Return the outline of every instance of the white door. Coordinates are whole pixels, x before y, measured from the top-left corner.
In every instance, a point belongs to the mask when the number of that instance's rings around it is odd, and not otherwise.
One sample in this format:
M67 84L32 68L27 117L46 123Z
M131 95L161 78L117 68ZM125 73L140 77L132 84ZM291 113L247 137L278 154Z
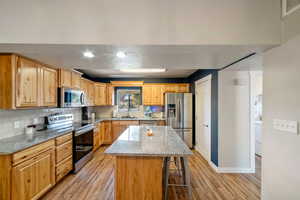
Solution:
M200 81L196 83L196 147L195 145L196 150L204 156L207 161L210 161L211 141L211 130L210 132L211 126L211 79L206 78L205 80L200 80Z

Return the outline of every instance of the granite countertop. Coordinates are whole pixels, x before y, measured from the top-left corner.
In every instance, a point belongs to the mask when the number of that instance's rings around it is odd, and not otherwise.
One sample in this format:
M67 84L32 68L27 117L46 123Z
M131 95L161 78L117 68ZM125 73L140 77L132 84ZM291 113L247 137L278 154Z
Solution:
M71 128L62 129L58 130L50 130L38 131L31 135L23 134L7 138L1 139L0 142L0 155L7 155L12 154L25 149L36 145L42 143L60 136L64 135L73 131L73 130L72 126Z
M123 132L119 137L104 153L119 156L155 156L159 157L180 156L188 156L192 155L192 152L179 136L176 133L171 127L163 126L131 126ZM154 135L152 136L147 136L146 132L147 128L152 128Z
M165 118L156 118L145 117L141 118L96 118L94 122L94 123L98 123L102 121L156 121L165 120ZM93 123L92 120L84 120L81 122L86 123Z
M0 155L5 155L12 154L25 149L47 141L63 135L71 132L75 129L72 126L71 128L56 130L50 130L36 131L34 134L30 135L25 134L17 135L12 137L1 139L0 140ZM84 120L74 123L98 123L102 121L115 120L163 120L165 119L151 118L98 118L93 122L90 120Z

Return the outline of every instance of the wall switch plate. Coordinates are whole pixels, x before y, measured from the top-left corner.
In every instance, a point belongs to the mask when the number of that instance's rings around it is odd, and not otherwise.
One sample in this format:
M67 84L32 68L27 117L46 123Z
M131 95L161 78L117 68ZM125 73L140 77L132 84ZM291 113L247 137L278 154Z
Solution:
M296 134L298 134L298 122L296 121L282 120L278 119L274 119L273 122L273 128L277 130L288 132Z
M20 128L20 121L15 121L14 124L14 128L16 129Z

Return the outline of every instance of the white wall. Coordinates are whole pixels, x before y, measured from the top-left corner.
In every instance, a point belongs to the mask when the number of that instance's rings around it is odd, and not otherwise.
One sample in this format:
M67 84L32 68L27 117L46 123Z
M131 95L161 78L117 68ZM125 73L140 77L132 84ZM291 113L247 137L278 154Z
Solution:
M1 0L0 7L0 43L34 43L77 44L160 44L228 44L232 45L237 44L279 44L281 39L280 8L280 0L232 0L228 1L220 0L190 0L186 1L178 0L129 0L125 1L117 0L30 0L23 1L16 0Z
M21 110L4 110L0 109L0 139L22 134L24 133L26 127L33 124L33 121L36 117L39 121L38 123L44 124L44 117L53 114L58 113L73 114L74 116L74 121L81 121L81 108L52 108L46 109L48 108L41 108L43 109ZM18 121L20 126L17 128L14 127L14 122Z
M297 10L291 14L287 16L282 19L282 38L283 42L285 42L295 37L300 34L300 28L299 24L300 14L300 9L298 10Z
M300 165L300 136L272 129L272 119L283 119L300 121L300 58L299 54L300 50L300 36L298 36L279 47L267 51L264 55L264 85L263 116L264 120L263 131L263 149L262 172L262 199L267 200L280 200L284 199L293 200L300 200L300 195L299 187L300 185L300 177L299 173Z
M251 166L250 129L250 74L248 70L242 71L239 70L240 65L235 65L219 72L219 111L219 141L218 139L219 145L219 168L232 169L232 171L243 170L245 171L250 170Z

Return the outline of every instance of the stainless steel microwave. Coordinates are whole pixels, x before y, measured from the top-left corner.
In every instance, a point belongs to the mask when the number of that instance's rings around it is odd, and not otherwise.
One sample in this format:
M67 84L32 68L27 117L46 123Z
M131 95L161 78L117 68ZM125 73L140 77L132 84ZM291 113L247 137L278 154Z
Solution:
M82 107L87 105L87 103L86 94L81 90L72 89L68 88L60 88L59 95L60 93L60 100L59 98L60 106L61 107Z

